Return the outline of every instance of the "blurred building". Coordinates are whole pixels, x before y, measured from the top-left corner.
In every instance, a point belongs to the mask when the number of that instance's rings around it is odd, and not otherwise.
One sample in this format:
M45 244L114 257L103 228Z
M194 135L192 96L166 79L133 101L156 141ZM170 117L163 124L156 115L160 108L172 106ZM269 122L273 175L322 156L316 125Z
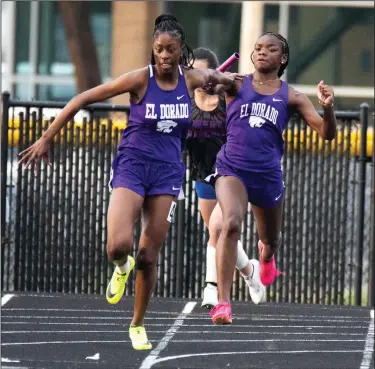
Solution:
M241 52L241 61L237 67L242 72L252 72L250 54L256 39L264 30L282 33L289 41L291 57L285 78L302 92L314 97L317 83L322 79L336 87L337 109L356 109L361 102L366 101L373 105L374 95L374 3L370 1L297 1L229 2L177 1L161 2L125 1L121 2L91 1L90 6L90 18L100 64L102 80L106 81L128 71L141 67L149 63L151 48L153 21L160 12L170 12L176 16L185 29L190 47L205 46L214 50L222 61L236 51ZM71 62L61 15L56 1L2 1L2 91L7 90L20 99L67 101L76 93L74 74L74 67ZM127 103L127 97L123 96L114 99L118 103Z

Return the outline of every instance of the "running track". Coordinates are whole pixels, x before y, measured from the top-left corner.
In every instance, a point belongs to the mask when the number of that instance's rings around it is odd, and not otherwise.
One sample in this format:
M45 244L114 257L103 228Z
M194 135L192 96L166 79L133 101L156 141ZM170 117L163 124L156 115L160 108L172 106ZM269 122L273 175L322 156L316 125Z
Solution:
M1 324L1 368L86 369L248 369L374 369L374 325L373 310L361 307L308 305L275 303L268 303L258 306L248 302L233 302L233 324L229 326L214 326L209 319L208 311L201 309L197 300L152 298L146 318L146 328L154 350L136 352L131 347L127 331L132 314L133 298L128 296L115 306L109 305L103 296L92 295L44 294L15 293L2 295Z

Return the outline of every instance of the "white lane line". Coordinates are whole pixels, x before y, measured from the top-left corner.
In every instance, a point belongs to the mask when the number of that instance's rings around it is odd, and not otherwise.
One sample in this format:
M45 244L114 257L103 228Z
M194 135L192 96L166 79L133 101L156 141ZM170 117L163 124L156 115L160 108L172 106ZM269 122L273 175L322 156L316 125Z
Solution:
M374 310L371 310L370 315L370 322L367 335L366 338L365 347L363 352L363 356L361 364L360 369L370 369L372 362L372 358L374 350Z
M213 339L191 340L173 340L173 343L210 343L214 342L218 343L223 342L240 342L244 343L253 342L277 342L281 343L286 342L340 342L364 342L365 339L318 339L289 339L282 338L278 339ZM54 344L61 343L61 341L42 341L40 342L21 342L3 343L0 345L7 346L18 345L49 344L47 343ZM65 341L66 344L75 343L100 342L100 341ZM127 341L101 341L103 342L129 342ZM157 340L149 340L152 342L160 342ZM166 342L167 344L173 336ZM167 346L165 345L163 349ZM166 341L159 341L164 342Z
M329 328L330 329L368 329L368 325L355 325L351 326L345 325L257 325L259 324L248 325L247 324L236 326L239 328L281 328L286 329L293 328L315 329L313 328L325 329ZM4 317L2 317L1 325L10 325L20 324L29 325L81 325L104 326L113 325L118 326L119 323L113 323L107 322L103 323L87 322L87 323L78 321L76 322L41 322L19 321L4 321ZM186 324L185 327L209 327L214 328L214 324ZM148 327L165 327L165 324L151 324L147 324ZM48 317L48 319L54 319L54 317Z
M25 325L61 325L63 326L68 325L66 326L73 325L79 325L100 326L117 326L120 324L118 323L110 323L108 322L104 323L100 323L88 322L86 323L80 322L34 322L24 321L6 322L3 321L4 318L2 317L1 325L16 325L20 324ZM158 324L161 326L165 326L165 324ZM151 326L153 325L149 325L147 326Z
M175 333L184 335L187 334L203 335L206 334L212 335L216 334L223 335L228 334L233 335L237 334L246 335L253 335L264 334L288 336L293 335L314 335L355 336L363 336L363 333L356 333L324 332L288 332L260 331L223 331L214 330L210 331L179 331ZM6 331L2 330L1 334L34 334L39 333L43 334L50 333L104 333L128 333L128 330L85 330L87 331L81 330L32 330ZM147 333L166 333L166 330L149 330L148 328ZM365 341L363 338L361 341Z
M328 339L289 339L281 338L279 339L217 339L185 340L173 340L173 343L177 343L181 342L188 343L193 343L216 342L216 343L223 342L245 342L243 343L252 342L277 342L281 343L286 342L317 342L315 343L322 342L364 342L365 339Z
M60 345L65 344L79 344L102 343L125 343L129 344L129 340L82 340L80 341L50 341L28 342L23 342L1 343L1 346L20 346L43 345L47 345L56 344ZM193 354L179 355L175 358L185 357L196 356L216 355L234 354L257 353L301 353L324 352L330 353L339 352L348 353L352 352L363 353L363 350L312 350L290 351L255 351L247 352L243 351L239 352L227 352L205 353ZM165 360L163 358L157 359L157 356L155 356L151 366L146 366L145 365L146 358L142 365L140 369L149 369L153 365L157 363ZM262 340L253 340L253 342L262 342ZM181 342L185 342L187 343L192 341L178 341ZM150 362L147 362L146 365L150 365ZM157 342L156 340L151 342Z
M129 340L110 340L112 341L104 340L86 340L82 341L49 341L29 342L19 342L5 343L1 343L1 346L9 346L30 345L36 345L55 344L71 344L84 343L82 344L89 343L129 343Z
M231 355L265 354L269 355L270 354L300 354L323 353L354 353L363 352L360 350L303 350L297 351L299 350L289 351L282 351L247 351L225 352L210 352L206 353L188 354L172 356L157 359L153 362L155 364L166 361L174 360L178 359L203 356Z
M45 312L49 311L54 312L86 312L84 313L93 312L106 312L123 314L126 313L133 313L133 310L129 310L107 309L75 309L67 308L69 309L61 308L48 308L44 309L40 308L5 308L4 311L28 311ZM155 311L147 311L147 314L158 314L175 315L179 316L180 312L160 311L161 312Z
M37 311L44 312L48 311L59 312L104 312L119 313L122 317L125 313L129 313L133 314L133 310L106 309L75 309L53 308L41 309L43 308L4 308L3 311ZM325 318L329 318L333 320L340 319L351 321L355 319L367 321L368 320L368 316L357 317L347 316L318 315L314 315L282 314L275 316L275 314L267 314L255 313L251 312L252 317L262 318L273 317L277 320L279 317L294 318L318 318L314 320L319 320ZM153 311L151 310L146 312L149 314L154 314L158 315L162 314L167 315L179 315L181 312L159 311ZM199 313L195 312L189 315L192 317L208 317L208 313ZM236 314L236 317L242 317L249 318L249 314Z
M122 315L116 316L71 316L67 315L63 316L45 315L3 315L3 318L18 319L58 319L97 320L116 320L131 319L133 316L126 316ZM321 319L304 319L282 318L260 318L248 316L240 317L236 317L236 321L242 320L251 321L272 321L301 322L314 322L321 321ZM324 319L325 322L336 323L352 323L350 322L356 323L367 322L368 318L366 319L361 319L361 321L344 320L334 319ZM158 320L174 320L178 318L174 316L169 316L167 317L146 317L145 320L149 320L153 321ZM185 321L186 320L209 320L208 315L203 316L198 316L200 317L192 316L186 317Z
M15 362L19 363L20 361L21 360L16 360L5 358L1 358L1 362L5 362L9 363L10 362Z
M315 343L324 342L364 342L364 339L358 340L318 340L316 339L312 340L308 340L294 339L290 340L283 338L279 340L272 339L266 340L255 339L257 340L173 340L173 343L206 343L217 342L215 343L224 342L241 342L245 343L250 342L275 342L279 343L286 342L317 342ZM70 345L68 344L87 343L95 343L99 342L114 343L125 342L129 343L129 341L106 341L108 340L98 341L94 340L92 341L88 341L52 341L18 342L14 342L2 343L1 346L20 346L43 345L50 345L63 344ZM163 342L163 351L169 342L170 338L167 342L163 341L155 340L149 340L152 342L159 342L159 344ZM139 369L145 369L146 367L143 366ZM147 369L152 367L147 365ZM152 355L156 357L159 355ZM360 349L358 352L362 352ZM142 365L146 365L143 362ZM152 350L150 354L151 356Z
M34 293L17 293L17 296L22 297L28 297L26 298L34 297L41 300L46 299L44 298L60 299L64 300L66 302L67 298L68 300L79 301L88 301L92 300L103 301L103 296L99 295L95 295L91 294L91 295L76 294L56 293L49 294L45 293L36 294ZM178 304L181 305L182 300L171 299L173 298L168 298L168 303ZM128 296L131 300L132 301L134 300L132 296ZM105 297L104 300L105 302Z
M17 293L17 296L26 297L35 297L39 299L50 298L59 299L57 298L66 299L68 294L58 293L50 293L52 294L44 293L37 294L35 293ZM91 294L92 295L76 295L72 294L67 297L76 301L87 300L103 300L103 296ZM324 310L339 311L345 311L349 313L352 313L354 309L350 306L341 305L329 306L324 306ZM270 302L265 303L257 306L257 305L251 307L260 311L264 310L264 308L275 308L276 303ZM311 310L316 310L318 309L316 304L303 304L299 307L292 306L296 309ZM290 310L292 305L289 303L277 303L277 310L286 309ZM181 300L176 299L168 298L168 303L172 302L173 303L181 304ZM250 301L241 301L240 306L245 306ZM156 303L160 300L163 300L163 298L157 298ZM133 300L133 296L129 296L132 300Z
M181 314L177 318L172 326L168 330L165 335L160 341L156 348L151 351L149 355L145 358L140 367L140 369L150 369L159 355L167 346L169 342L183 324L184 320L193 310L197 302L188 302L185 306Z
M12 294L8 294L4 295L1 299L1 307L2 307L14 297L14 295Z

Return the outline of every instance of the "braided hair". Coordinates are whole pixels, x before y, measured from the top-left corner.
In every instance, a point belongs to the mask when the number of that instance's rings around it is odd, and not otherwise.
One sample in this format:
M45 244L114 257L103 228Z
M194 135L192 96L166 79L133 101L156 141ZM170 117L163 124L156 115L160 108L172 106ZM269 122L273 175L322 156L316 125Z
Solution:
M172 37L181 38L182 54L180 61L180 64L189 69L191 69L195 59L193 51L185 42L185 32L182 26L178 23L177 18L170 14L162 14L156 18L155 23L153 34L153 37L157 37L160 33L169 33ZM151 64L154 65L156 64L155 57L152 49L151 56Z
M275 33L271 32L265 32L265 33L261 35L258 39L263 36L273 36L277 38L281 41L282 47L282 51L283 53L286 57L286 62L282 64L281 65L278 72L278 77L281 77L284 73L284 72L288 65L290 57L289 48L289 46L287 40L280 34ZM252 59L252 58L254 51L253 52L251 55L251 61Z

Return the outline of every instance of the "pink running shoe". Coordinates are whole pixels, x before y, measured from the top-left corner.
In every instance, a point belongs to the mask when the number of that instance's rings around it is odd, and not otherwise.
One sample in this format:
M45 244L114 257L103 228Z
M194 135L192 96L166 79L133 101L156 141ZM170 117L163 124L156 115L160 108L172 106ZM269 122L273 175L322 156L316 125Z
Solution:
M231 304L227 302L217 304L214 308L211 309L210 314L213 323L218 325L231 324L232 322L232 313Z
M259 251L260 269L260 279L262 284L266 286L272 284L277 277L281 275L285 275L285 273L278 270L277 270L274 256L272 256L271 260L267 261L263 261L262 257L262 253L264 246L264 245L259 239L258 246Z

